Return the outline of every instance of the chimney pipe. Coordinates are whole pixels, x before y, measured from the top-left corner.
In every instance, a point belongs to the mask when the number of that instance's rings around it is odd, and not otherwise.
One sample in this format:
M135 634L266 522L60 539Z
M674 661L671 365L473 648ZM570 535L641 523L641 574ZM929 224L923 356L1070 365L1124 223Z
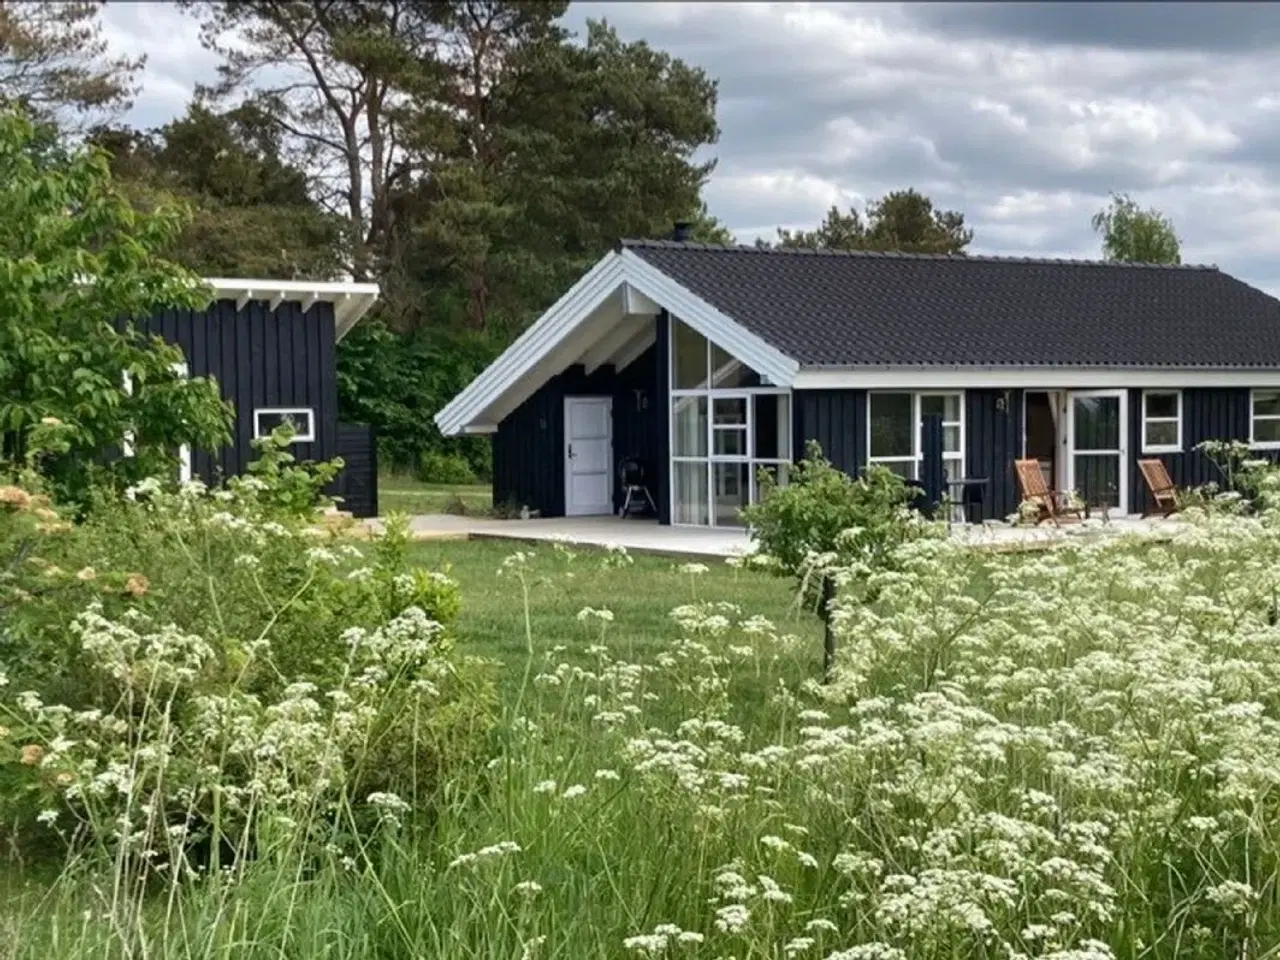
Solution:
M691 239L692 225L689 221L676 221L673 228L672 239L677 242L686 242Z

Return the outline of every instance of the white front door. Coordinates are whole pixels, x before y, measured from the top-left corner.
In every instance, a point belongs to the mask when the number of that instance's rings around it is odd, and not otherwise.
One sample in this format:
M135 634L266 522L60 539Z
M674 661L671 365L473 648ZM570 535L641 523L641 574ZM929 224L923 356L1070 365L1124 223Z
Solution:
M613 508L612 399L607 397L567 397L565 401L565 512L566 516L612 514Z
M1127 429L1127 392L1122 390L1071 391L1068 402L1069 439L1068 470L1068 486L1081 496L1090 508L1106 508L1122 515L1127 513L1128 448Z

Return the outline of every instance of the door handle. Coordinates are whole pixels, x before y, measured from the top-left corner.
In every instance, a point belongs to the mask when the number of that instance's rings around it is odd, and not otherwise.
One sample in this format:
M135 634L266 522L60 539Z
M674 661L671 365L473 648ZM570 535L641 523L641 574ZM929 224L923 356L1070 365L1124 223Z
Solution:
M574 459L576 455L575 454L571 442L568 446L568 459Z

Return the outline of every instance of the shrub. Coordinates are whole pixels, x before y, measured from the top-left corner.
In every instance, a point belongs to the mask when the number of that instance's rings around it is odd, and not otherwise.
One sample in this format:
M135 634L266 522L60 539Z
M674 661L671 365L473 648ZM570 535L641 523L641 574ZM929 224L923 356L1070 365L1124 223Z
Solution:
M197 849L231 849L239 856L334 841L335 830L365 838L408 800L425 810L445 778L464 781L485 748L497 704L489 666L456 654L451 626L460 608L457 586L446 574L415 568L408 560L409 532L396 525L365 549L317 531L304 505L324 481L325 468L291 465L276 441L266 443L260 469L220 490L145 481L74 528L52 514L46 500L17 486L0 487L0 663L6 664L8 688L0 696L0 822L21 824L18 842L28 841L38 806L75 849L97 849L140 866L155 857L181 868Z
M897 548L936 529L908 506L918 494L901 477L881 466L872 465L856 480L823 458L819 444L811 440L806 449L806 457L792 468L787 484L780 486L766 470L760 473L761 496L758 502L741 511L763 555L771 560L776 571L798 578L802 595L817 601L819 613L826 621L836 585L835 567L842 567L848 575L858 576L893 565ZM834 666L835 636L828 628L824 646L824 674L829 677Z
M467 460L458 455L425 450L419 457L417 467L417 479L426 483L449 484L475 484L476 476Z
M818 444L811 441L806 448L806 457L792 468L786 485L778 485L768 472L760 473L761 499L741 512L762 552L775 561L779 570L809 583L811 572L836 565L874 570L889 565L898 546L929 534L934 529L909 507L916 494L897 473L873 464L857 480L835 467L824 457Z
M28 455L33 432L52 420L63 428L62 443L30 461L48 480L62 503L84 506L95 484L108 483L117 491L149 474L176 470L180 445L216 449L230 439L231 412L211 379L180 376L181 351L120 321L149 316L162 308L200 309L211 295L198 276L158 255L183 228L187 212L167 205L152 212L135 211L114 188L105 154L88 148L49 154L33 126L15 111L0 110L0 277L0 434L21 460ZM134 456L116 456L128 439Z

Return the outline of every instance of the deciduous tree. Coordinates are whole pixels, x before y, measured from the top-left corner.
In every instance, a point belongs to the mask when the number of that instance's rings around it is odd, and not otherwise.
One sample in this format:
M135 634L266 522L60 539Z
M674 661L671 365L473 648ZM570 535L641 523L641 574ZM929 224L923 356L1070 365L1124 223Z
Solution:
M779 228L777 245L783 248L886 251L921 253L963 254L973 238L973 232L965 226L963 213L935 209L932 200L914 189L891 192L868 204L864 218L854 207L845 214L833 205L823 222L813 231L790 231Z
M191 104L186 115L156 130L140 133L127 129L97 128L90 139L110 152L113 172L120 186L136 204L149 207L176 196L193 208L195 217L165 254L207 277L232 275L281 278L332 279L343 271L346 218L324 212L310 196L310 176L283 159L279 128L250 103L222 114L200 104Z
M137 72L143 67L144 58L109 57L98 17L104 3L80 0L76 2L6 2L0 5L0 105L21 105L42 117L70 125L119 113L128 108L136 89Z
M181 376L173 366L183 358L179 349L140 335L127 319L148 316L159 308L203 308L211 294L198 277L157 255L182 227L183 211L167 205L151 213L136 212L112 185L107 159L100 151L85 148L50 157L29 119L15 111L0 111L0 321L0 433L8 434L9 446L21 453L25 437L48 419L57 424L65 442L64 452L42 464L61 495L82 501L99 469L110 478L137 479L169 466L176 472L178 450L182 443L215 450L229 439L229 412L212 381ZM109 451L123 446L128 436L136 455L107 463Z
M1180 240L1171 221L1159 211L1153 208L1142 209L1129 195L1112 193L1110 204L1093 216L1091 224L1095 232L1101 235L1103 254L1106 260L1126 263L1181 264Z

